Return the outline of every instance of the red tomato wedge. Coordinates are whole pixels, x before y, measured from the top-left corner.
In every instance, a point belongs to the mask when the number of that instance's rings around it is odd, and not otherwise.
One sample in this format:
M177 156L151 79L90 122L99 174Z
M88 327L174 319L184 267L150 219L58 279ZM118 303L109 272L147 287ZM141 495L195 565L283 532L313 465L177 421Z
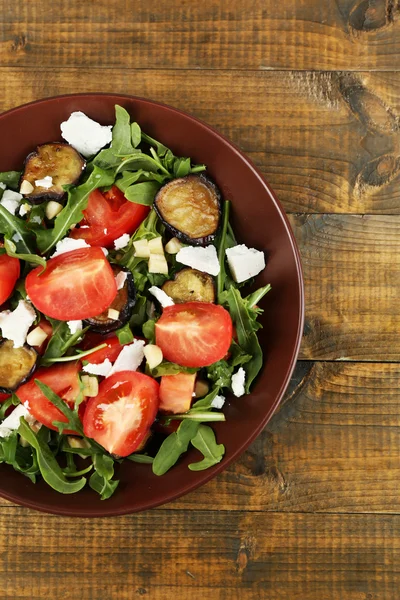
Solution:
M35 383L35 378L49 386L54 392L64 400L72 405L80 392L80 386L78 374L81 368L79 361L74 363L66 363L62 365L56 365L46 368L40 368L27 383L23 384L16 392L18 397L22 403L28 402L28 410L39 422L51 429L58 430L52 423L55 421L67 422L66 418L46 397ZM75 433L67 430L63 433Z
M12 394L0 393L0 403L1 403L8 399L11 395Z
M79 249L62 254L48 261L46 270L42 273L42 267L38 267L29 273L26 279L26 291L35 307L47 316L63 321L84 319L98 315L110 306L117 293L117 288L113 272L101 248L94 247Z
M126 233L132 234L149 213L150 208L144 205L132 203L126 199L123 193L114 185L109 191L103 193L99 190L95 190L90 194L87 207L83 212L85 218L80 225L84 227L76 228L71 232L70 236L76 239L83 239L89 244L93 246L103 246L109 248L113 247L113 241Z
M189 302L167 307L163 310L163 314L156 324L156 344L161 348L164 358L179 365L189 367L201 367L208 366L224 358L230 346L232 339L232 320L227 310L218 305L200 302Z
M83 421L85 435L93 439L105 448L108 452L113 453L122 457L127 456L136 450L144 439L157 414L159 402L159 385L154 379L142 373L129 371L123 371L114 374L102 382L99 387L99 394L88 401Z
M160 384L160 403L159 410L166 413L178 414L187 412L190 409L193 398L193 394L195 385L196 373L192 374L186 373L180 373L175 375L162 376Z
M20 262L18 259L11 257L6 254L2 254L0 257L0 304L2 304L8 299L12 292L19 277L20 273Z
M108 359L113 363L116 360L123 348L116 335L106 338L100 334L88 333L85 337L85 341L86 343L86 337L90 337L91 343L89 346L85 343L85 350L89 350L91 348L104 343L108 345L104 348L96 351L86 356L85 360L92 364L99 364Z

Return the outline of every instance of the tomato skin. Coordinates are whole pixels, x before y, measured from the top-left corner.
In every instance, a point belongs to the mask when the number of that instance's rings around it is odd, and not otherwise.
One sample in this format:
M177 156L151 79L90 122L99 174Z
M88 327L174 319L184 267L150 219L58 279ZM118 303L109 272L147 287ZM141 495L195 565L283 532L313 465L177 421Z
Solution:
M42 274L42 266L30 271L26 279L26 291L35 307L41 312L50 317L64 321L84 319L98 315L110 306L117 293L117 288L113 272L102 250L96 247L70 251L48 260L46 270Z
M97 336L97 341L87 348L94 347L103 343L107 344L107 347L96 351L86 356L85 360L92 364L99 364L103 362L108 359L113 363L118 357L123 348L123 345L121 345L116 335L106 338L100 334L93 334Z
M83 419L84 431L85 435L93 439L100 444L109 452L123 457L127 456L136 450L147 436L149 430L155 419L159 404L159 384L152 378L139 372L123 371L115 374L104 380L99 387L99 394L94 398L89 398Z
M11 257L6 254L2 254L0 257L0 305L4 303L10 296L20 275L20 262L18 258Z
M69 235L75 239L83 239L92 246L101 246L109 248L113 247L114 240L118 238L125 233L132 234L146 217L150 211L149 207L131 202L126 199L123 193L115 185L107 192L101 193L100 190L95 190L90 194L87 207L83 212L84 216L84 221L80 223L87 226L83 228L75 228Z
M64 400L72 405L74 401L80 393L80 387L78 374L81 368L80 362L72 362L59 365L54 365L50 367L43 367L37 370L30 380L19 388L16 393L22 403L28 402L28 409L35 419L52 430L58 430L53 424L53 421L67 422L66 417L48 400L35 383L35 378L49 386L52 390ZM77 433L65 429L64 433Z
M1 403L8 399L11 395L12 394L0 393L0 403Z
M166 375L161 377L160 388L160 403L159 410L162 412L176 414L187 412L190 408L192 401L196 377L196 373L192 374L188 373L180 373L175 375Z
M219 305L199 302L189 302L166 307L156 325L156 344L161 348L164 358L179 365L189 367L203 367L208 366L224 358L227 353L232 341L232 322L229 312Z

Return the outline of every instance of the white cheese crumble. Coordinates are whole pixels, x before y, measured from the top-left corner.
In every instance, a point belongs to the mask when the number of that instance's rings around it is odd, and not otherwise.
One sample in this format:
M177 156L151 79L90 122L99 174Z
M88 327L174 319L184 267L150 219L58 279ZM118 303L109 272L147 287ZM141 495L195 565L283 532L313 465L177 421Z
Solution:
M246 245L242 244L226 249L226 254L230 270L234 279L238 283L243 282L250 278L255 276L261 272L265 267L265 260L264 253L253 248L248 248Z
M13 411L0 425L0 437L7 438L11 433L19 428L20 422L20 418L24 417L29 424L35 422L35 420L24 405L20 404Z
M126 247L129 242L130 238L130 235L126 233L125 233L115 240L114 241L114 246L116 250L122 249L122 248Z
M11 214L15 215L17 209L18 209L23 196L17 192L10 190L5 190L1 199L0 204L6 208Z
M156 298L162 307L163 308L174 305L175 304L171 297L164 292L164 291L156 286L153 286L149 288L149 292Z
M211 403L211 407L214 408L218 409L222 409L225 403L225 397L221 395L217 395L212 401Z
M71 335L73 335L79 331L81 331L83 327L82 326L82 321L80 320L72 320L67 322L68 327L70 331Z
M2 336L7 339L12 340L15 348L21 347L25 344L28 331L36 318L36 312L30 304L24 300L20 300L17 307L14 311L5 310L0 313L0 327L2 332Z
M78 111L72 113L67 121L62 122L60 127L63 138L74 148L84 156L89 157L98 153L101 149L112 141L112 126L103 126L97 122L91 119L82 112Z
M124 346L107 377L111 376L115 373L127 370L128 371L136 371L142 362L144 358L144 352L143 350L145 343L143 340L135 340L132 344Z
M30 213L31 208L29 204L22 204L19 209L19 214L21 217L25 216L29 211Z
M35 180L35 186L37 187L41 187L45 189L50 189L53 185L53 178L50 176L45 176L45 177L41 179Z
M216 248L212 245L204 247L194 247L188 246L183 248L177 253L176 258L178 262L214 276L218 275L220 271L220 267L216 250Z
M241 366L237 372L232 375L231 382L232 391L237 398L245 394L245 386L244 388L245 380L245 370Z
M30 220L30 222L38 224L40 224L42 221L41 217L37 215L34 215Z
M89 363L83 367L83 371L90 374L102 376L107 377L112 369L112 364L107 357L102 363L96 364Z
M90 247L86 242L86 241L82 239L64 238L57 243L55 252L52 254L51 258L55 257L68 252L86 247Z
M22 237L19 232L15 232L12 237L12 241L14 241L16 243L20 241L22 241Z
M2 182L0 182L0 189L4 190L6 189L6 185Z
M124 285L127 278L127 272L123 271L121 271L116 275L115 279L117 287L117 291L118 290L122 289Z

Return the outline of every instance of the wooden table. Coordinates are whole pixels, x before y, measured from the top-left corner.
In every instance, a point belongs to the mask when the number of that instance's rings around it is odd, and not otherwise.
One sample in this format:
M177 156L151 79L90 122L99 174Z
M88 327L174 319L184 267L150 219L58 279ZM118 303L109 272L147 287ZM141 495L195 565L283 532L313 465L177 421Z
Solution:
M45 96L82 91L112 91L148 97L187 110L219 129L243 149L262 171L287 209L302 252L307 302L305 331L300 360L283 406L241 460L203 488L165 507L141 514L101 520L66 519L42 514L0 500L0 600L30 599L97 600L147 598L154 600L398 600L400 596L400 309L398 292L400 283L400 9L399 0L202 0L96 0L0 0L0 110Z

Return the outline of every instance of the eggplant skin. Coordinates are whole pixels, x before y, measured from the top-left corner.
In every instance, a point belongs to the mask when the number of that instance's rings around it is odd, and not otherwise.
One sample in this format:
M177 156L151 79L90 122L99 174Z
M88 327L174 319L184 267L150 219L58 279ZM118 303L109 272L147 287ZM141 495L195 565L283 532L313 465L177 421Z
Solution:
M219 226L221 215L221 193L213 181L203 174L192 174L181 178L174 179L163 186L158 192L154 201L154 208L159 218L172 235L184 242L193 245L207 245L215 239Z
M111 265L115 276L122 271L128 273L123 287L117 292L117 296L109 307L100 315L89 318L83 321L84 326L90 326L91 330L97 333L103 334L107 334L116 330L126 324L130 319L136 300L136 292L132 274L129 270L117 265ZM119 311L119 318L115 320L108 318L108 309L113 309Z
M14 348L13 342L9 340L0 340L0 393L12 393L22 384L26 382L36 369L38 358L38 354L32 347L25 345L19 348Z
M37 204L49 199L60 200L64 197L65 193L63 186L66 185L76 184L79 180L86 166L86 162L78 152L69 144L56 142L50 142L45 144L38 146L35 152L30 153L25 160L24 169L21 177L21 181L28 181L35 188L30 194L26 194L25 198L29 199L32 203ZM53 184L51 188L35 187L35 181L50 175L53 179Z
M216 298L214 281L210 275L191 268L184 268L175 274L174 279L164 283L162 290L173 299L174 303L183 303L197 301L199 302L214 303Z

